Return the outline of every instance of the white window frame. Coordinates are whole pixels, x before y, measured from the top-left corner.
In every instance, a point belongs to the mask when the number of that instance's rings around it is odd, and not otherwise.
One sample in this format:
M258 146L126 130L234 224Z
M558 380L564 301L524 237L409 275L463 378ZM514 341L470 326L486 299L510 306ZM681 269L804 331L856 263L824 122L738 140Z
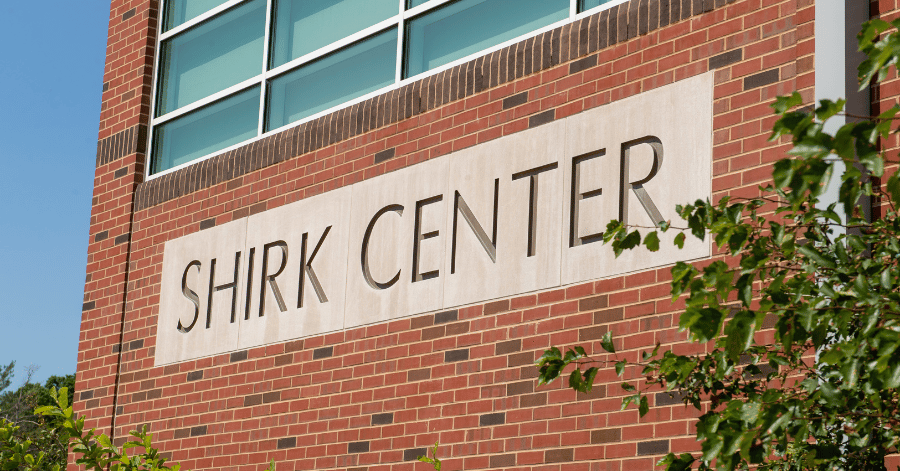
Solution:
M156 56L153 70L147 150L147 164L145 168L145 181L149 181L285 131L334 112L440 73L476 58L496 51L628 1L624 0L613 0L579 13L577 11L579 0L570 0L569 14L567 18L528 33L403 80L402 75L405 38L405 21L455 0L431 0L405 11L406 0L398 0L399 13L378 23L272 69L268 68L273 15L273 0L266 0L266 12L263 61L260 74L199 100L160 116L156 117L156 97L158 90L159 70L161 59L161 46L163 42L203 22L252 0L230 0L165 32L159 34L156 41ZM268 81L273 78L372 35L393 27L398 28L397 54L394 84L390 85L288 124L268 131L264 130ZM152 174L154 128L254 86L260 86L260 100L257 136L215 152L156 173ZM161 0L160 5L161 10L158 21L157 31L162 31L164 21L166 0Z

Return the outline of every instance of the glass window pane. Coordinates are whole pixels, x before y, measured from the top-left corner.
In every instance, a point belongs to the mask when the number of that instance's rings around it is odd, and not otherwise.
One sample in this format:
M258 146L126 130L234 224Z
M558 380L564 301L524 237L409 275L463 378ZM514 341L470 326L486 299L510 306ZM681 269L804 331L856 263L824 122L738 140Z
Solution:
M419 16L407 23L406 35L407 39L404 78L413 76L509 40L566 18L569 14L569 0L460 0Z
M579 0L578 11L581 12L597 7L603 4L608 3L613 0Z
M229 0L167 0L165 7L165 13L163 31L167 31L180 25L218 6L227 2Z
M271 50L270 66L274 68L398 14L399 10L399 2L395 0L277 0L275 11L274 33Z
M407 4L406 9L411 9L417 6L425 3L430 0L407 0Z
M394 83L397 47L397 31L395 27L383 32L273 79L268 87L266 130L275 129Z
M258 130L260 88L257 86L167 122L154 128L153 167L152 173L156 173L196 159L257 136Z
M265 26L266 0L253 0L184 32L164 42L161 48L161 64L155 116L161 115L196 101L260 74L262 69L264 47L263 40Z

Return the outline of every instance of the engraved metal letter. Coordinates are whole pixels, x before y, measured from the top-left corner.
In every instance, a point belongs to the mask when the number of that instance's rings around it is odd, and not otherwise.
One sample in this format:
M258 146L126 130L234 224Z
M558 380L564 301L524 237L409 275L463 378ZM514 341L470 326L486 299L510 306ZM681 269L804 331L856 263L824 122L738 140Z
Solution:
M250 316L251 299L253 283L253 269L255 254L255 247L251 247L249 251L248 258L247 286L245 306L245 320L249 320Z
M302 308L303 304L305 279L307 275L318 298L320 303L329 302L312 266L313 261L330 231L333 226L328 226L308 259L307 258L307 247L308 233L302 234L301 257L301 267L300 271L297 308Z
M558 165L557 161L536 168L516 173L512 175L512 180L517 180L526 177L530 177L529 221L528 222L528 242L527 257L535 256L536 250L536 238L538 183L539 174L545 172L556 169Z
M213 308L213 293L227 289L232 289L232 294L231 313L230 322L234 324L236 315L236 306L238 294L237 291L237 284L239 280L239 269L241 253L239 250L235 256L233 281L222 285L214 286L216 263L216 259L211 260L209 285L207 311L206 324L206 329L210 328L212 308Z
M572 180L570 214L570 227L569 248L596 242L602 240L603 232L588 235L583 237L579 236L580 201L602 195L602 188L581 192L580 185L581 172L580 167L582 163L592 159L604 156L606 151L605 149L575 157L572 162Z
M414 234L413 243L412 270L412 283L434 278L439 277L439 270L435 270L420 274L419 271L419 250L421 241L433 238L439 236L439 231L437 230L422 234L421 231L421 213L424 206L442 201L442 195L438 195L423 200L417 201L415 208Z
M646 212L657 227L665 220L652 200L643 185L656 176L663 162L663 147L660 139L654 136L647 136L642 138L623 143L621 149L620 185L619 220L627 225L628 207L629 203L628 192L629 188L633 191ZM631 148L643 144L648 144L653 150L653 163L649 174L641 179L632 181L629 174L630 154Z
M381 216L387 212L392 211L398 213L401 217L404 207L401 205L393 204L385 207L380 210L374 215L367 228L362 242L361 257L361 264L363 275L368 285L374 289L378 289L383 290L389 288L395 284L399 279L401 271L399 269L395 276L389 281L385 283L380 283L374 280L371 274L368 261L368 249L370 237L376 223Z
M488 255L492 262L496 263L497 228L498 220L499 186L499 179L495 179L494 191L492 235L490 239L477 219L459 192L455 191L451 256L451 274L455 274L455 268L457 245L458 219L458 215L461 214Z
M191 323L188 327L184 328L181 321L179 318L177 330L182 333L188 333L192 330L198 319L199 315L199 298L197 294L187 286L187 275L192 266L197 266L199 272L201 268L201 262L194 260L187 265L183 274L182 281L182 293L194 306L194 316Z
M264 245L262 259L261 282L259 308L259 317L263 317L265 308L266 281L267 281L276 299L280 311L283 312L287 311L286 305L281 294L275 278L280 275L286 266L288 258L288 245L283 241L279 240ZM280 266L276 273L268 276L268 256L269 250L274 247L281 248L282 258Z

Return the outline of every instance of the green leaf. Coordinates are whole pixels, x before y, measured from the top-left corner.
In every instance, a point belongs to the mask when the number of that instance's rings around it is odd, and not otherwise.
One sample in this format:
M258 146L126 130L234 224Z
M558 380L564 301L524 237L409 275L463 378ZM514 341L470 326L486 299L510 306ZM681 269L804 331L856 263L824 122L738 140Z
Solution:
M773 176L774 182L777 187L785 187L789 186L794 176L794 170L790 160L785 159L779 161L774 165Z
M653 252L657 252L659 249L660 239L659 241L658 235L656 231L652 231L647 233L644 238L643 243L649 251Z
M641 417L645 416L649 411L649 407L647 398L646 396L642 396L640 397L639 408L639 413Z
M685 235L682 231L675 236L674 243L679 249L683 249L685 240Z
M569 377L569 387L579 392L583 392L583 384L581 372L578 368L572 371Z
M627 361L625 360L621 360L615 363L615 371L617 376L621 377L624 371L625 366L627 365Z
M611 353L616 353L615 348L613 344L611 331L607 331L601 339L601 346L606 352Z
M817 250L809 244L802 246L797 250L819 266L832 269L836 267L836 265L833 261L826 258Z

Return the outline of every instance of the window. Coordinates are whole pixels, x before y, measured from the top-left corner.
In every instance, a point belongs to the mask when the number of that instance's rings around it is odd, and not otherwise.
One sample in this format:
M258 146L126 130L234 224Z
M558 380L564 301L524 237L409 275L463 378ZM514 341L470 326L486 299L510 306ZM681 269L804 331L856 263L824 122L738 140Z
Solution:
M150 175L159 174L364 99L407 82L457 64L473 56L573 20L589 10L620 3L624 0L165 0L162 18L152 116Z

